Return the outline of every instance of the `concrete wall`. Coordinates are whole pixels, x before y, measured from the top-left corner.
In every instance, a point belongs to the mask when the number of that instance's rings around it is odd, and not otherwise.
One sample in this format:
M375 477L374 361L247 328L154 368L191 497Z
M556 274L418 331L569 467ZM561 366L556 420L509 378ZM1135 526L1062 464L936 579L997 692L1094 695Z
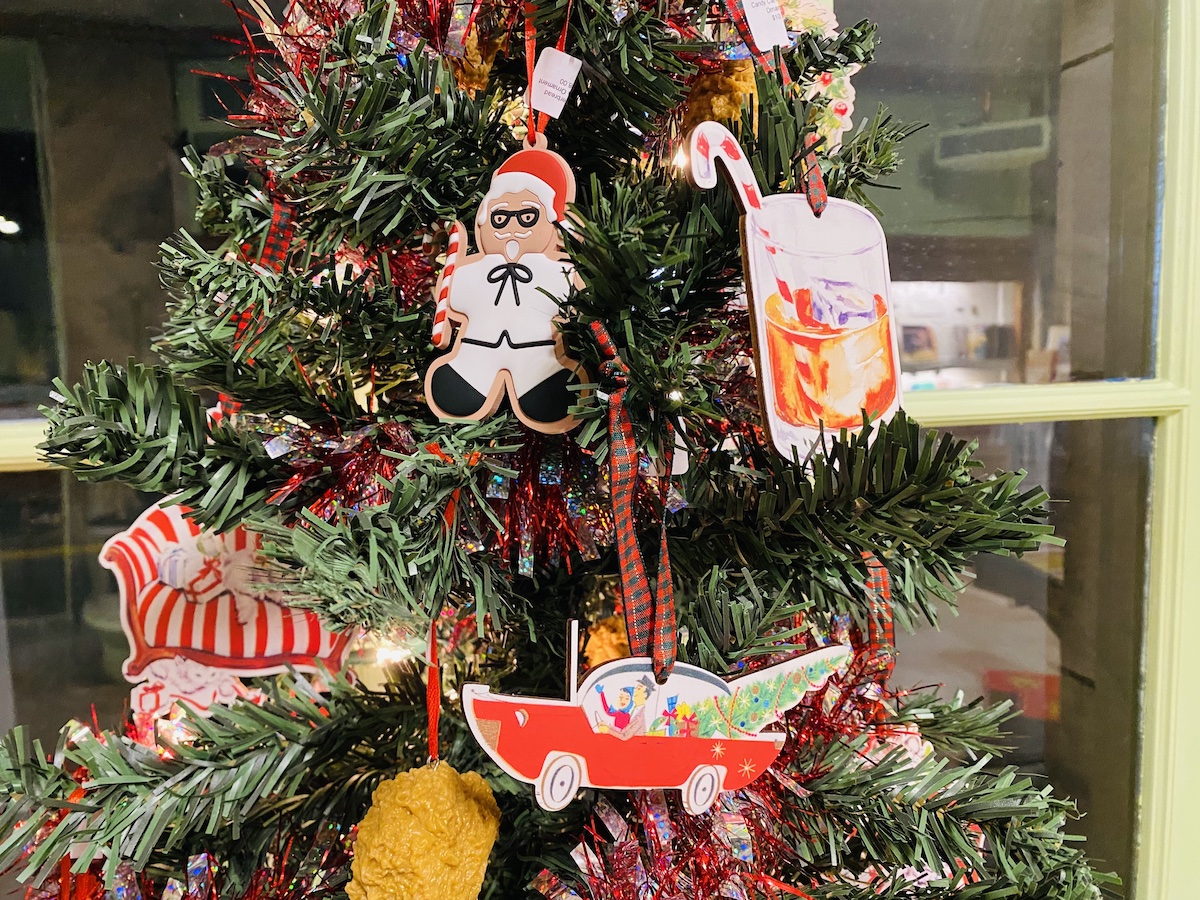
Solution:
M147 356L150 328L162 319L164 302L155 267L159 243L174 230L170 174L178 167L171 60L161 48L142 44L96 43L85 38L51 37L38 45L44 68L44 148L54 280L60 310L65 372L72 376L89 360Z
M177 71L202 55L228 55L228 48L211 40L214 30L230 28L232 14L217 0L174 0L23 2L0 3L0 33L9 52L0 59L0 127L36 133L45 233L37 242L49 252L40 260L53 305L55 370L73 382L87 360L151 359L151 338L166 309L156 264L159 246L180 224L175 201L181 126L176 106ZM112 681L100 665L100 634L84 623L85 609L94 622L96 604L115 610L115 581L95 560L102 541L131 522L150 500L118 485L80 485L64 474L49 472L7 477L0 485L0 504L11 511L0 528L0 566L7 595L9 659L16 680L15 713L41 736L49 738L68 717L86 717L93 698L103 720L118 715L128 687ZM5 69L5 61L20 58L25 70L20 78ZM37 377L33 389L45 397L47 378Z

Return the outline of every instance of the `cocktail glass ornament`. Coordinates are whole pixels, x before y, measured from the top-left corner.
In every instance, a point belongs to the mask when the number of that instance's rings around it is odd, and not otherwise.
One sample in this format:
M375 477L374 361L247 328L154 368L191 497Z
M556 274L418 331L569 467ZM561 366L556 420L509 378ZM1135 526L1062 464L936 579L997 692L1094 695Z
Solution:
M888 419L900 406L899 357L889 298L889 269L884 234L876 218L861 205L832 198L821 216L815 215L805 196L797 192L763 197L750 164L734 136L721 124L706 122L695 127L689 138L689 174L700 189L716 186L719 159L742 208L743 263L753 330L756 362L764 419L775 447L785 456L806 456L824 430L860 429L864 412L873 420Z

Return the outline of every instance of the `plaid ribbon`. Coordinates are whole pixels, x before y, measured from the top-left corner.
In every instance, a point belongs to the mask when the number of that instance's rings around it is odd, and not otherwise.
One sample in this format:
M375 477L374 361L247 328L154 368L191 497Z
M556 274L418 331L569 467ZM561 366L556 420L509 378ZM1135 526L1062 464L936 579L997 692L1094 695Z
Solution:
M765 52L758 47L754 40L753 35L748 23L743 0L726 0L725 5L732 23L739 37L746 46L759 65L766 71L772 71L774 67L774 58L773 53ZM782 84L786 86L792 83L787 66L780 66L780 79Z
M610 487L617 541L624 614L632 655L652 657L656 680L662 684L670 674L676 659L676 627L672 580L668 553L665 504L661 515L658 577L652 594L635 526L634 505L638 467L638 457L631 421L623 403L628 386L629 369L619 356L614 342L602 323L596 320L590 326L606 359L600 372L614 383L608 400L610 476ZM668 490L674 438L670 425L662 462L666 472L659 480L661 497L664 501Z
M878 683L885 683L890 677L895 667L895 632L892 611L891 580L887 567L873 554L866 552L862 555L867 564L868 576L865 584L871 603L870 615L868 621L865 664L867 672L876 674Z
M263 270L279 273L283 271L296 229L296 223L290 206L276 197L272 199L272 216L258 260L254 266ZM259 333L256 320L248 308L235 315L236 328L234 339L234 349L239 351L248 338L254 338ZM251 246L243 243L241 249L243 260L251 258ZM254 363L253 357L247 357L247 362Z
M218 406L208 409L207 414L210 427L214 426L223 421L230 422L243 409L243 404L224 393L218 393Z
M816 133L809 133L805 139L806 152L802 162L803 177L802 184L810 206L814 214L819 217L827 207L828 197L826 186L814 148L820 139Z
M273 202L272 219L266 235L258 263L266 269L277 273L282 271L294 236L296 225L291 209L287 204L276 198Z

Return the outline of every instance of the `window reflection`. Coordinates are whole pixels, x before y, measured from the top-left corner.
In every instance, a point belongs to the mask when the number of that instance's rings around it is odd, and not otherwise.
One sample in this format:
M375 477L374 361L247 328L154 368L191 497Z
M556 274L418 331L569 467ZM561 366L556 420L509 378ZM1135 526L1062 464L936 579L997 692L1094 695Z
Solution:
M32 95L34 57L30 43L0 38L0 349L0 419L35 405L45 395L45 387L57 373L54 322L36 127Z
M1023 285L1019 282L904 281L895 283L891 294L900 326L900 355L906 390L1018 381L1021 375L1019 330L1023 300Z
M236 89L199 73L244 71L245 63L228 61L234 48L214 37L237 26L230 9L213 0L150 4L111 0L63 3L13 5L0 21L0 419L32 417L59 372L76 373L88 359L148 357L151 334L163 315L165 301L155 266L159 243L179 227L192 223L191 185L179 176L181 148L190 143L202 150L230 133L219 118L239 103Z
M986 555L975 560L974 579L961 598L959 616L943 616L940 632L929 628L898 637L899 659L894 684L898 687L941 685L945 695L961 689L969 700L980 695L993 702L1010 698L1024 713L1010 725L1012 750L1003 761L1047 778L1060 791L1075 798L1087 816L1075 827L1091 841L1088 852L1129 879L1134 834L1140 695L1139 673L1144 601L1145 545L1153 423L1149 419L1097 422L1039 423L953 429L957 436L977 439L987 470L1027 469L1030 483L1043 485L1051 496L1050 517L1066 547L1049 547L1020 559Z
M909 389L1145 376L1151 374L1151 330L1161 95L1158 49L1163 29L1163 5L1155 0L1015 0L1003 3L965 3L954 0L837 0L835 8L842 24L868 18L880 24L876 62L855 76L857 118L865 118L882 102L899 120L929 124L902 144L903 167L887 184L900 190L874 192L888 237L895 292L905 299L898 317L911 345L904 364ZM1009 296L982 324L972 312L977 294L1000 286ZM978 328L988 329L986 342L977 339Z
M90 720L93 712L107 725L118 720L129 695L120 670L128 648L121 625L116 583L96 559L103 542L126 526L152 498L115 484L79 485L66 473L47 471L0 475L0 599L4 608L0 623L0 730L25 723L34 735L52 744L62 723L70 719Z

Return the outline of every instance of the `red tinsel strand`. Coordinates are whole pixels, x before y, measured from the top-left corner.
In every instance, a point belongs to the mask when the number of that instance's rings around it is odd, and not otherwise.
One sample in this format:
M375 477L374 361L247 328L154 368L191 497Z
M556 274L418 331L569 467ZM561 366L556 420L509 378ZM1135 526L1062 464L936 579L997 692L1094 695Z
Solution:
M766 439L762 428L757 379L752 365L753 355L749 314L745 307L731 305L713 315L711 322L695 325L687 334L691 343L708 346L704 353L705 361L714 368L717 385L713 400L723 414L723 418L704 418L695 436L699 445L717 447L730 439L737 443L747 442L761 447Z
M394 293L401 309L405 310L431 299L431 293L436 282L438 270L433 260L420 249L394 249L382 255L389 269Z
M303 900L307 898L343 897L351 859L350 840L340 834L334 826L326 825L317 829L301 852L297 851L294 833L284 826L276 833L272 852L264 857L267 863L253 874L248 890L238 900ZM148 900L152 900L153 895L142 894Z
M391 491L381 482L393 477L400 461L383 453L383 448L378 441L367 441L358 451L338 452L325 458L326 466L335 473L335 483L306 505L310 511L325 521L330 521L341 511L355 511L365 508L384 505L391 500Z
M566 503L562 481L572 470L567 467L578 460L570 451L574 444L570 438L552 439L527 430L520 450L516 454L512 464L518 474L509 491L504 513L504 529L495 536L495 552L517 570L523 554L531 555L535 569L561 561L570 570L572 552L581 552L582 546ZM558 480L542 479L542 472L548 449L554 448L563 454Z
M282 504L301 497L300 504L325 521L331 521L339 512L383 505L391 500L391 492L383 482L394 478L401 461L394 455L414 452L415 448L411 431L404 424L385 422L366 427L356 435L341 441L333 434L319 428L298 429L289 435L291 457L285 468L292 474L267 502Z
M464 639L470 639L474 637L476 630L477 617L475 613L471 613L463 617L456 619L453 623L448 640L448 646L453 649L460 647Z
M813 896L793 886L785 884L770 876L762 875L753 876L753 881L761 886L769 887L778 892L803 898L806 900L813 900Z

